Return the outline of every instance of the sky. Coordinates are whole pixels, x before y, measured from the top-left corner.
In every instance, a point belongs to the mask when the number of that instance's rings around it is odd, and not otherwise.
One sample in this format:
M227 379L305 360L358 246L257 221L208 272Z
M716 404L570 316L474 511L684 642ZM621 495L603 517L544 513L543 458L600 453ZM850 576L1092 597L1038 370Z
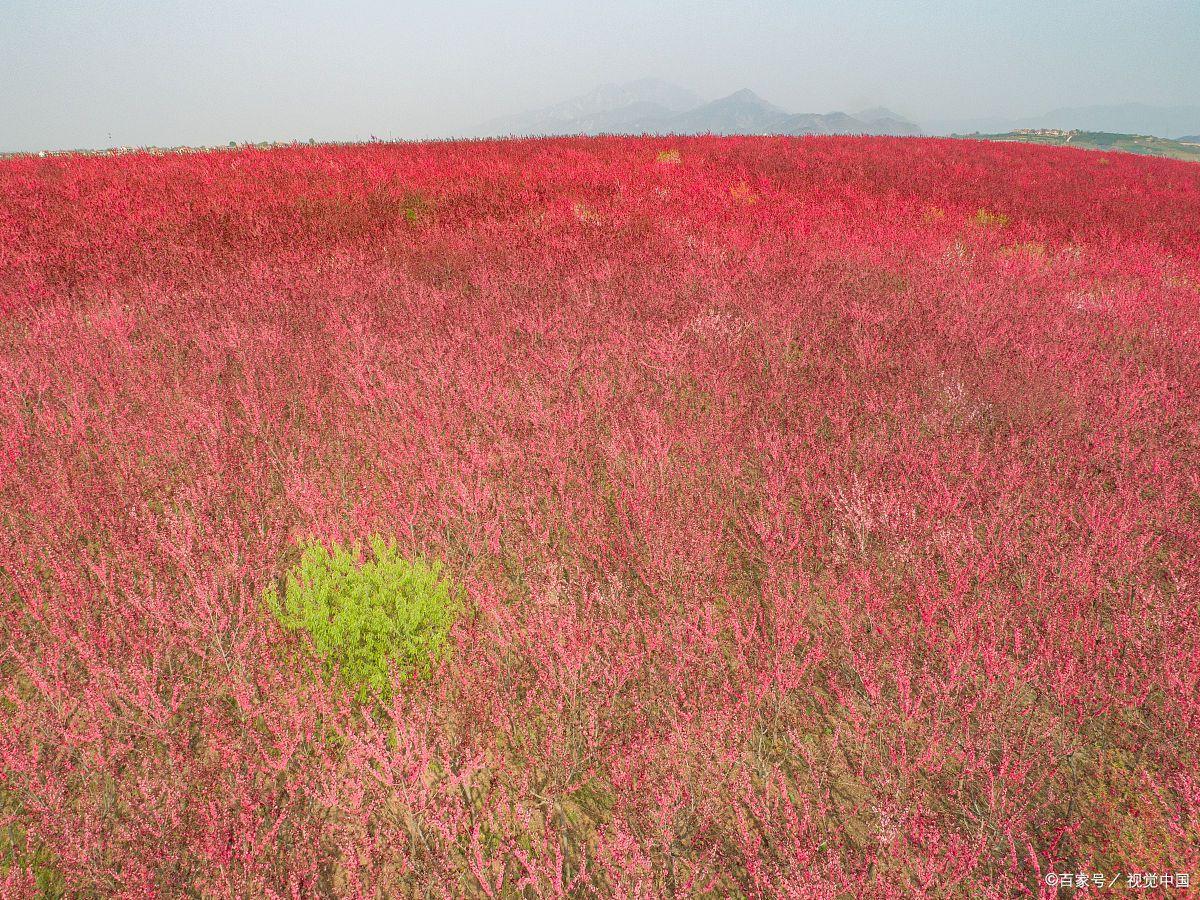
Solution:
M0 150L227 144L231 141L353 140L452 136L496 116L553 103L605 83L659 76L714 99L745 87L794 112L824 112L886 105L924 125L966 120L1034 116L1056 107L1131 102L1166 105L1200 105L1200 0L1002 0L874 0L526 0L443 0L439 2L206 0L0 0Z

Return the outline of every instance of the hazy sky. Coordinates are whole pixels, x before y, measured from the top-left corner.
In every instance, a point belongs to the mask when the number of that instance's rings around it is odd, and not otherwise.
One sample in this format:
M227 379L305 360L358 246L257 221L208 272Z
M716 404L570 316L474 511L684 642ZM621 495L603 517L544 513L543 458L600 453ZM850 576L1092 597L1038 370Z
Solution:
M690 0L528 0L443 0L438 2L214 0L0 0L0 150L223 143L227 141L446 136L498 115L551 103L606 82L658 76L715 98L746 86L794 112L822 112L885 104L923 124L954 119L1035 115L1057 106L1134 101L1167 105L1200 104L1200 0L1141 2L1134 0L935 0L890 3L859 0Z

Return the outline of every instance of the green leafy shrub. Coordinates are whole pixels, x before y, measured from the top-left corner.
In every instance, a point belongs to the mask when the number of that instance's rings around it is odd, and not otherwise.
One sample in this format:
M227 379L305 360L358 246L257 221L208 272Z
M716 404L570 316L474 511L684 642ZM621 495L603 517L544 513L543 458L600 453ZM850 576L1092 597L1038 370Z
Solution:
M265 603L286 629L305 632L328 669L336 669L363 701L374 695L387 700L391 695L393 669L403 678L427 674L448 649L448 633L458 606L454 590L437 562L405 559L394 544L372 537L367 556L359 545L325 547L317 542L302 543L302 555L295 568L284 577L282 586L268 589Z

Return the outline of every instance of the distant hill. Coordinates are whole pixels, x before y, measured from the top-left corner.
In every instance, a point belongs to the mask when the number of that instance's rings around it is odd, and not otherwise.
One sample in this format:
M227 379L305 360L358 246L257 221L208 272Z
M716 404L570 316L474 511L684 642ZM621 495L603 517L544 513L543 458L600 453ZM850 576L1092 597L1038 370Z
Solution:
M809 134L863 134L905 136L919 136L922 132L917 125L890 111L885 111L886 115L868 117L861 113L850 115L840 112L824 114L800 114L789 116L784 125L785 133L798 135Z
M1020 130L1058 130L1113 134L1146 135L1175 139L1200 134L1200 106L1157 106L1140 103L1058 108L1041 115L1016 119L991 118L940 123L932 130L936 133L1004 133Z
M875 107L855 113L854 118L867 123L874 127L877 134L904 135L917 135L922 132L915 124L891 110L884 107Z
M986 140L1032 143L1056 146L1069 146L1084 149L1121 152L1164 157L1188 161L1200 162L1200 145L1146 135L1052 129L1035 129L1031 130L1017 130L1003 133L955 135L955 137Z
M654 121L641 122L641 130L653 133L702 133L737 134L760 134L771 130L773 125L787 118L788 112L764 100L752 91L744 89L727 96L674 116Z
M623 85L609 85L549 107L491 120L474 131L475 136L578 134L592 135L610 133L655 134L805 135L818 134L857 134L920 135L921 128L890 110L878 107L851 116L843 112L794 114L769 102L747 88L707 103L687 90L656 79L648 79Z
M624 130L637 121L668 116L695 108L703 103L702 98L689 90L659 79L647 78L623 84L605 84L587 93L544 108L496 118L482 124L475 130L478 136L509 135L538 136L556 134L581 133L585 134Z
M1200 144L1200 134L1195 135L1189 135L1178 138L1177 140L1183 143Z
M1075 130L1083 132L1158 136L1165 138L1175 138L1200 131L1200 106L1159 107L1140 103L1129 103L1116 105L1063 108L1055 110L1019 126L1025 128L1049 128Z

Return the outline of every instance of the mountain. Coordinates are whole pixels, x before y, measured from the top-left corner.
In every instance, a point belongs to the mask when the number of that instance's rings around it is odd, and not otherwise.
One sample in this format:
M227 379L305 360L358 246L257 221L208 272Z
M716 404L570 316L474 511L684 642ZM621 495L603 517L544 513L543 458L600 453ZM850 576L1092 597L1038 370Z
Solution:
M841 112L822 114L800 114L789 116L782 125L783 133L796 135L815 134L840 135L859 134L910 136L921 135L921 128L890 111L879 109L857 113L852 116Z
M664 120L640 122L638 130L650 133L688 133L783 135L830 135L875 134L920 135L920 128L889 110L878 108L851 116L841 112L792 114L770 103L747 88L728 96Z
M527 136L579 133L587 134L621 130L639 120L664 117L694 108L704 103L700 97L689 90L656 78L648 78L622 84L605 84L590 92L548 107L496 118L481 124L476 130L478 136L522 135Z
M559 134L697 134L766 135L857 134L920 135L919 127L888 109L877 107L852 116L842 112L794 114L769 102L747 88L707 103L688 90L654 78L621 85L608 85L550 107L495 119L478 127L475 136L541 136Z
M1188 135L1177 138L1177 141L1181 143L1200 144L1200 134L1195 135Z
M868 123L860 121L841 112L824 114L800 114L790 115L779 123L779 132L794 135L821 134L848 134L861 132L870 127Z
M652 123L642 122L643 130L652 133L694 133L784 135L840 135L863 134L890 135L920 135L920 128L887 109L878 108L851 116L841 112L792 114L766 101L750 90L743 89L729 96L665 120Z
M873 134L906 136L905 135L917 136L922 133L920 128L912 122L891 110L884 107L875 107L854 114L853 118L866 123L871 126Z
M750 90L744 89L725 97L671 117L651 123L644 121L645 130L658 133L762 134L772 131L774 125L787 118L788 112L769 103Z
M641 123L661 120L672 116L675 111L661 104L650 101L638 101L615 109L600 111L573 119L569 122L570 133L593 135L609 133L626 133L637 130Z
M966 121L940 123L935 133L1002 133L1021 130L1053 130L1143 135L1174 139L1200 132L1200 106L1174 106L1166 107L1137 103L1059 108L1038 116L1016 119L990 118Z

